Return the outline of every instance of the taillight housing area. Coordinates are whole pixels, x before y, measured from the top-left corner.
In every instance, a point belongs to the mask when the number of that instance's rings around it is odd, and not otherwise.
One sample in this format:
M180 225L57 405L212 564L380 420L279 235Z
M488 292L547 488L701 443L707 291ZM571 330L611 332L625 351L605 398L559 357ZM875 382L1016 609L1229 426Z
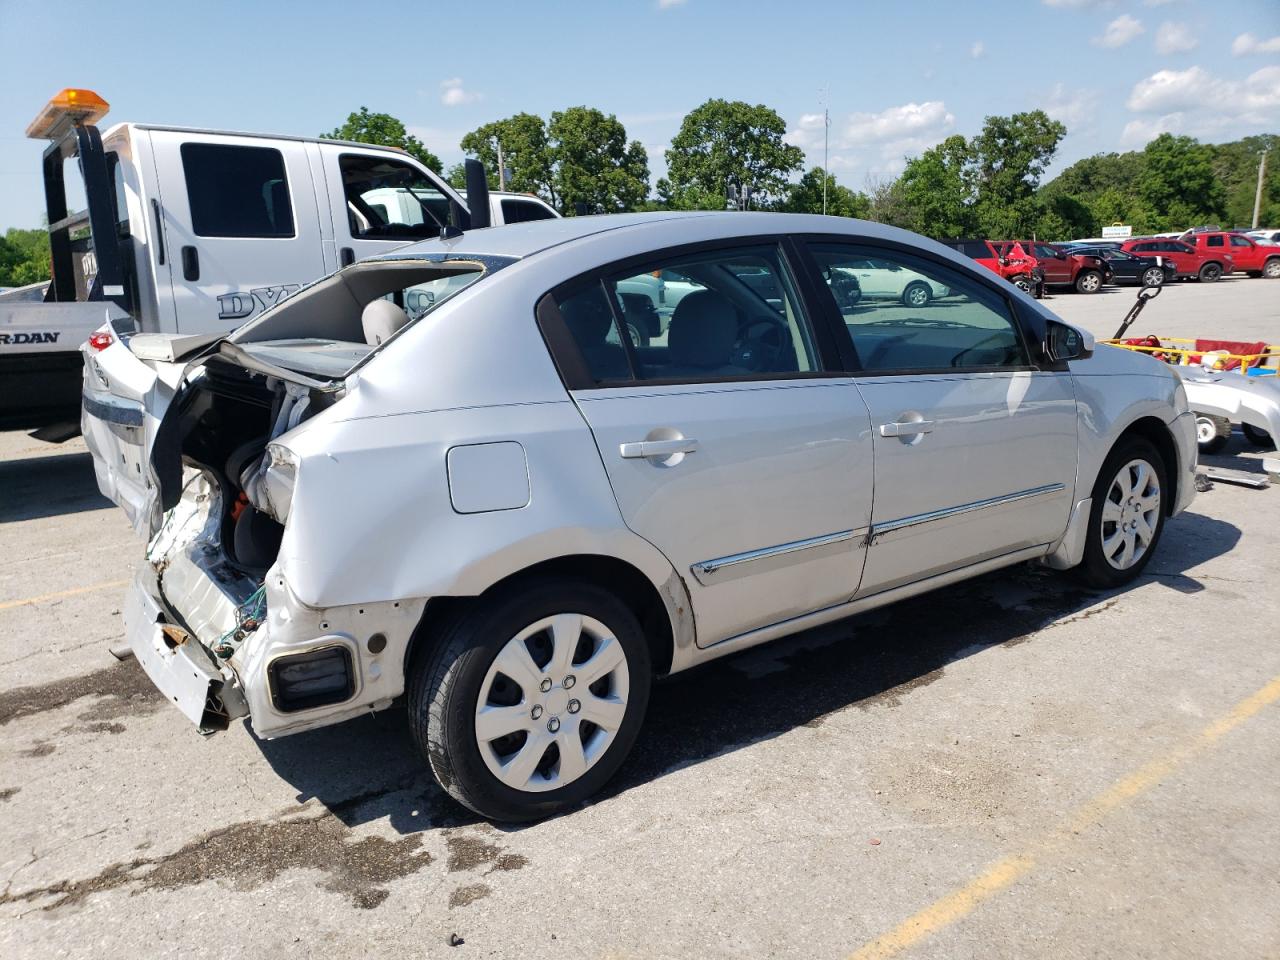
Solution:
M106 349L114 343L114 338L112 334L103 330L99 330L90 335L87 342L89 347L95 351L102 351Z
M280 713L291 713L341 703L351 698L355 691L354 667L351 652L345 645L335 644L302 653L277 657L269 663L267 669L272 705Z

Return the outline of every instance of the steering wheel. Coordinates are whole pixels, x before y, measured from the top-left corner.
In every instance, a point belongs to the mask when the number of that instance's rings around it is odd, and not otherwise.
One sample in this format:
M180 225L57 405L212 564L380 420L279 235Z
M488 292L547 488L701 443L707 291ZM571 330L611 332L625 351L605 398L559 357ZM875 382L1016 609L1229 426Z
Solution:
M734 364L745 367L755 372L767 372L775 370L791 339L790 329L784 320L765 315L750 318L740 329L738 342L734 346L732 358ZM758 327L765 328L757 335L751 336L749 332Z

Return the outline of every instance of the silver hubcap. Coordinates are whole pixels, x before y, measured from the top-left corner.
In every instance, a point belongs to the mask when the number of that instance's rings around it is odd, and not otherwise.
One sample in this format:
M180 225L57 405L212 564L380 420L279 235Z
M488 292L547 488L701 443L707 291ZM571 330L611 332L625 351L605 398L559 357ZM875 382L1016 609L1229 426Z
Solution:
M582 614L566 613L548 617L527 626L507 642L491 665L482 684L475 714L476 740L487 768L505 785L521 791L539 792L563 787L585 774L608 750L625 717L630 678L621 644L602 622Z
M1104 502L1101 519L1101 541L1103 554L1114 569L1123 570L1130 568L1142 558L1150 547L1158 527L1161 504L1161 492L1156 471L1146 460L1135 459L1123 466L1113 480Z
M1163 282L1164 276L1162 271L1156 268L1152 268L1147 270L1144 276L1144 284L1148 286L1155 286L1159 285Z
M1201 417L1196 419L1197 439L1198 443L1210 443L1216 436L1216 425L1212 420L1206 417Z
M1082 283L1082 287L1085 291L1092 292L1097 290L1100 285L1100 279L1097 275L1090 274L1083 278Z
M1265 275L1269 278L1280 278L1280 261L1273 261L1268 262L1264 268Z
M929 297L928 293L923 289L918 287L912 289L908 294L909 303L913 306L921 306L928 302Z

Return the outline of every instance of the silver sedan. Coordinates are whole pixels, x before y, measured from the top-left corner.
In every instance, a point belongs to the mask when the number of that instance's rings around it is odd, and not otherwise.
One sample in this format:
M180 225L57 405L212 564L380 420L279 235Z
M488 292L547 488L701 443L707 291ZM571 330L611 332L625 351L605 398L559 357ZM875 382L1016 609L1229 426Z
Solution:
M845 219L786 214L656 214L551 219L424 242L351 266L307 288L224 340L208 344L124 337L87 357L84 425L103 491L127 509L149 547L125 611L131 649L163 694L205 731L247 716L259 737L288 735L401 704L426 761L452 797L488 818L519 821L563 811L595 793L623 763L643 720L652 678L1011 564L1034 560L1111 588L1137 577L1158 546L1163 525L1194 497L1195 429L1179 379L1158 360L1094 344L1034 300L945 247L898 229ZM869 260L948 293L923 305L852 297L840 284ZM626 292L664 274L688 279L660 343L635 338L627 312L650 303Z

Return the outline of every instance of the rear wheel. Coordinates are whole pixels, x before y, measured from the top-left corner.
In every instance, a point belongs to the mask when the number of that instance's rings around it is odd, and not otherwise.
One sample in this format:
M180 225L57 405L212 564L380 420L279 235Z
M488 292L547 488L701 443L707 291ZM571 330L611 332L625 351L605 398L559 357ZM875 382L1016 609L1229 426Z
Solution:
M1253 445L1264 448L1270 447L1274 444L1271 435L1268 431L1258 428L1244 422L1241 426L1245 436Z
M1280 279L1280 257L1274 257L1267 260L1263 268L1262 275L1269 279Z
M1101 289L1102 283L1102 278L1100 273L1095 270L1083 270L1077 277L1075 283L1075 288L1078 293L1089 294L1096 293Z
M633 322L628 321L626 325L632 340L633 345L637 346L646 347L650 345L650 339L647 333L642 332L638 325Z
M907 286L902 295L903 304L914 307L921 307L927 305L932 298L932 293L928 285L921 281L914 281Z
M1130 582L1142 572L1156 547L1163 529L1166 468L1160 454L1151 443L1139 437L1132 437L1120 442L1107 458L1095 483L1083 561L1078 569L1081 576L1094 587L1111 588Z
M441 786L455 799L486 818L514 822L545 817L576 806L600 789L624 761L642 724L652 677L648 647L637 620L625 604L595 585L538 581L482 601L447 626L432 655L424 658L411 679L407 710L412 733Z
M1024 275L1011 278L1011 282L1020 289L1029 294L1033 293L1034 282L1031 277Z
M1162 285L1165 281L1165 274L1163 270L1158 267L1149 267L1143 273L1141 279L1142 285L1150 287Z
M1206 263L1200 269L1198 273L1198 279L1202 282L1216 282L1222 275L1222 265L1215 263Z

